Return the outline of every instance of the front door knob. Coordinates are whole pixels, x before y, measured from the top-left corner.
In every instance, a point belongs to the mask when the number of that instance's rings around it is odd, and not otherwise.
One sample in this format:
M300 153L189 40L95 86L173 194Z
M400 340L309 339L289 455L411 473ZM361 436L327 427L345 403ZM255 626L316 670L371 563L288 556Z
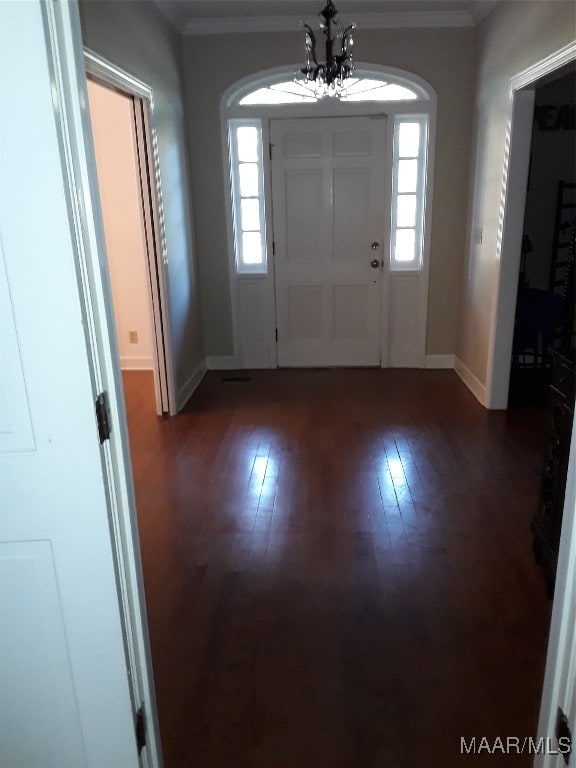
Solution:
M380 267L380 260L378 259L373 259L370 264L372 268L376 269Z

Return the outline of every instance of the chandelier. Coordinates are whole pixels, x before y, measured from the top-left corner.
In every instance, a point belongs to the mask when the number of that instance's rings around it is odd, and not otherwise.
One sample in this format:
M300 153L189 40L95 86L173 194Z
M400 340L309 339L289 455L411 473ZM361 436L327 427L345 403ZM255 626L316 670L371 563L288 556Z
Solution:
M305 34L306 66L300 70L304 77L304 86L312 88L316 97L320 98L329 97L334 97L338 98L344 94L344 82L351 74L353 70L352 50L353 44L352 30L357 26L354 22L343 30L336 20L337 11L332 1L329 0L323 10L318 14L321 18L320 23L320 28L325 36L325 62L318 62L316 50L316 37L309 24L304 24Z

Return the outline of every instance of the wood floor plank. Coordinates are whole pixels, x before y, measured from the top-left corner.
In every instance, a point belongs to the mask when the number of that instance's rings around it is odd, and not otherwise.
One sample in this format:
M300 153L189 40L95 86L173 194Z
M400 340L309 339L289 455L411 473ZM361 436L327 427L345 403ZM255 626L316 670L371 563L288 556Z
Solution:
M166 768L449 768L481 763L484 768L503 764L501 755L462 755L460 737L531 736L536 729L551 609L541 571L533 561L529 526L537 505L546 423L543 411L525 407L506 412L485 412L452 371L311 370L250 372L245 381L226 381L226 374L209 372L182 414L172 419L155 416L151 375L127 371L124 377L155 679ZM530 766L531 756L506 756L505 765Z

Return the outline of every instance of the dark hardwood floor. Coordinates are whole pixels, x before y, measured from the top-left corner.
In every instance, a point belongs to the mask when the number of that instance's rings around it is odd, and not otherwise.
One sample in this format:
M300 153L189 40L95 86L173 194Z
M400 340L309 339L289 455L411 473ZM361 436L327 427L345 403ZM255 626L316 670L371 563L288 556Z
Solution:
M313 370L252 372L246 376L209 372L182 414L172 419L155 417L151 376L127 372L125 385L158 706L166 768L451 768L455 766L530 766L532 756L461 754L461 738L532 736L536 730L551 609L541 571L533 562L529 524L536 510L545 439L543 410L524 407L505 412L484 411L452 371Z

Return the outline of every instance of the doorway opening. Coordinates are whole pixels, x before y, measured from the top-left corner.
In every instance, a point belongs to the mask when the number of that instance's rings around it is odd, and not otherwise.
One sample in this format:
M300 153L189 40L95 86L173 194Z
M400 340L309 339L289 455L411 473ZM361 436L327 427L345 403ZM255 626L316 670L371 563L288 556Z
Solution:
M511 79L509 118L504 161L503 180L500 213L501 228L498 237L497 254L500 264L499 284L491 330L489 357L486 387L486 406L492 409L506 409L508 406L518 284L521 263L526 197L530 172L530 156L534 113L535 89L574 71L576 58L576 45L571 44L560 50Z
M296 92L291 82L296 65L257 73L236 83L224 93L221 103L222 137L227 208L230 280L232 288L234 355L230 367L251 368L346 366L426 367L426 333L435 133L436 95L430 84L410 72L369 64L356 65L359 91L342 100L315 100ZM239 132L255 134L253 157L240 158ZM242 172L247 178L251 163L255 191L242 190ZM370 208L370 220L363 229L357 223ZM300 126L294 135L284 136L288 125ZM325 136L314 124L332 126ZM367 348L361 357L356 351L359 341ZM371 166L366 159L378 155L380 160ZM355 218L362 201L366 204L362 213ZM345 267L357 271L344 276ZM405 142L409 134L418 141ZM299 276L287 274L300 269Z
M529 171L523 229L510 378L509 405L520 403L539 403L546 400L551 371L551 354L574 359L574 256L573 247L576 206L576 146L574 142L576 99L575 95L576 73L572 66L567 74L563 70L557 78L543 84L536 83Z
M167 318L167 295L164 272L165 260L161 201L155 144L155 135L151 125L152 93L145 85L90 52L85 52L89 104L112 297L114 309L117 351L123 376L129 371L149 371L153 374L149 397L154 398L157 415L174 414L176 410Z

